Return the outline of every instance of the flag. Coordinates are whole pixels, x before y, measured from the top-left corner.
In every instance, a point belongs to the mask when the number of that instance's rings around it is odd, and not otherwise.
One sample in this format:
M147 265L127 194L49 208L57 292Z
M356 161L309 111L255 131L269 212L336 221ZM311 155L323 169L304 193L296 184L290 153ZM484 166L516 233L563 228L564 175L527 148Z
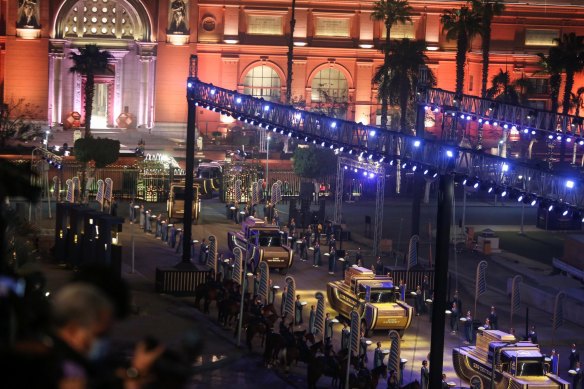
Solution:
M476 277L475 294L475 298L477 298L485 292L487 288L486 279L486 271L488 264L486 261L482 261L477 265Z
M418 263L418 251L417 253L418 248L419 236L417 235L413 235L410 239L409 243L408 254L408 258L407 269L408 271Z
M552 321L552 325L554 330L562 326L563 324L563 301L565 296L564 292L559 292L556 296L555 300L553 317Z

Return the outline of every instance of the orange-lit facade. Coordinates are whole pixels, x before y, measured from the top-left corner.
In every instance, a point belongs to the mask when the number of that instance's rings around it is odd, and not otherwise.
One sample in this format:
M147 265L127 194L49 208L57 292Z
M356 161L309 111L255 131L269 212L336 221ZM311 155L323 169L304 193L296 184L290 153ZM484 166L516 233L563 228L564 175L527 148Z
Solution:
M265 0L220 1L164 0L1 0L0 37L0 82L4 99L22 98L43 108L41 120L54 127L67 122L71 112L83 112L83 77L70 72L69 53L85 43L95 43L114 55L107 72L97 77L94 126L119 127L119 116L125 111L140 128L148 128L155 132L184 132L186 117L185 86L190 54L197 54L199 59L199 77L206 82L275 100L285 97L287 44L290 34L291 1ZM309 1L297 0L292 95L310 105L321 99L323 89L337 99L350 101L347 118L366 123L379 121L376 91L370 83L375 70L382 62L382 54L376 49L384 38L383 24L370 20L373 1ZM537 107L547 107L547 81L545 75L533 75L538 70L536 53L546 52L560 34L574 32L584 36L584 5L567 5L565 0L531 0L527 3L510 2L503 15L494 19L490 73L494 76L500 69L508 70L512 78L531 77L534 90L531 98ZM436 74L439 88L455 89L455 42L445 39L439 20L443 11L464 4L459 1L411 1L414 11L412 24L394 26L391 37L421 39L427 42L429 66ZM468 58L464 91L469 94L479 94L481 81L481 62L480 41L477 37ZM198 117L199 127L208 131L228 127L230 123L222 123L217 113L201 111ZM583 84L577 78L575 89Z

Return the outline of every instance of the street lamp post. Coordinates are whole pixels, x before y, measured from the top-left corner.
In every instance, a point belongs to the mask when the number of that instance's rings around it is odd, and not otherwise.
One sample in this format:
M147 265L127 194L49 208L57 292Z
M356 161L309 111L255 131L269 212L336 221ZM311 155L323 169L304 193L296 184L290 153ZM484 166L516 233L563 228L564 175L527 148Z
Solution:
M269 144L271 139L272 138L268 135L266 139L266 172L265 176L266 188L266 199L268 195L270 187L269 184L268 176L269 172Z
M253 273L248 272L244 274L241 291L240 311L239 316L237 338L237 347L240 347L241 339L242 325L243 315L244 303L244 299L248 286L248 277L253 277Z

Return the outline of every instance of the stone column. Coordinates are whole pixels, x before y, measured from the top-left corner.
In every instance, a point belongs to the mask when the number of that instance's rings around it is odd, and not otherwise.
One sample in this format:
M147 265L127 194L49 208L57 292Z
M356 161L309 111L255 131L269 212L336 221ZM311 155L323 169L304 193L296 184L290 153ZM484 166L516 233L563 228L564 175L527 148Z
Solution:
M138 112L137 113L138 126L144 126L150 130L154 124L154 81L156 58L155 51L157 43L141 42L137 42L138 50L138 57L141 64L140 86L139 91L140 94Z
M63 119L62 112L62 73L63 59L65 59L65 55L64 50L66 41L64 40L50 39L49 60L49 101L48 120L50 127L51 125L61 123Z

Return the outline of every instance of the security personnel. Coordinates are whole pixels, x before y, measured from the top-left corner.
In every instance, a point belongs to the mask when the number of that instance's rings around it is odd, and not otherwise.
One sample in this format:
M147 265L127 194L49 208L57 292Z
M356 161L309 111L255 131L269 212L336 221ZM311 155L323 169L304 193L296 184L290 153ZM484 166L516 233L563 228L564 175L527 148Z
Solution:
M381 342L377 342L377 347L374 352L374 369L383 366L383 361L384 357L383 352L381 348Z

